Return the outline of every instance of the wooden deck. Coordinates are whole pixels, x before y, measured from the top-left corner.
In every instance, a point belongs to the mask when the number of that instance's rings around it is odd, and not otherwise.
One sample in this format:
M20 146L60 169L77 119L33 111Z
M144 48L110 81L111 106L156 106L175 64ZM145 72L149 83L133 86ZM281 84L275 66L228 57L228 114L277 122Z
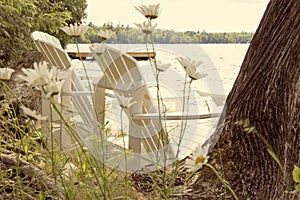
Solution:
M137 60L148 60L150 58L154 58L156 54L154 53L156 52L127 52L127 54L128 54ZM76 52L69 51L67 52L70 57L75 59L79 59L81 57L83 59L85 59L87 57L92 57L92 56L91 52L78 52L80 53Z
M70 57L74 59L80 59L80 56L83 60L84 59L87 57L91 57L92 56L91 52L78 52L80 53L76 52L71 52L69 51L67 52Z
M90 44L78 44L78 46L75 45L77 44L68 44L65 49L69 56L74 59L80 59L80 56L83 60L84 59L87 57L93 57L89 48ZM148 60L149 58L153 58L156 56L156 52L150 51L152 52L148 52L144 50L145 51L128 51L127 54L128 54L134 58L139 61L144 60ZM78 53L78 49L79 47L79 51Z
M149 58L153 58L157 55L156 54L155 52L127 52L127 54L128 54L134 58L139 61L142 60L148 60ZM80 56L83 60L84 59L87 57L92 57L92 56L91 52L81 52L67 51L68 54L71 58L76 59L80 59Z
M149 58L153 58L157 55L156 54L155 52L128 52L126 53L130 55L137 60L148 60Z

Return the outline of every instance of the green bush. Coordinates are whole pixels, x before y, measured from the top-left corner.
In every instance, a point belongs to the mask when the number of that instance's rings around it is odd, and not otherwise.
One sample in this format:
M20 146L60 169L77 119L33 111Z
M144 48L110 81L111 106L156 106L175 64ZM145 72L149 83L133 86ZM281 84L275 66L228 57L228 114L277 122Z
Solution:
M59 30L59 27L67 25L71 23L81 23L81 20L86 17L85 10L87 6L86 0L43 0L29 0L25 1L21 0L0 0L0 8L1 12L0 19L0 67L4 67L13 64L23 51L27 49L33 48L30 36L31 32L38 30L50 33L62 40L62 43L67 40Z

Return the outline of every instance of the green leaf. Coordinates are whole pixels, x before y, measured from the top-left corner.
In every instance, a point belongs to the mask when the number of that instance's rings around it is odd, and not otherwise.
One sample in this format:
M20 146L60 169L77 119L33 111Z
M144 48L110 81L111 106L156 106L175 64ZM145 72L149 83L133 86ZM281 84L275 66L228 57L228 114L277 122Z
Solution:
M283 174L285 173L284 169L279 159L275 153L271 148L267 148L267 151L272 157L276 162L280 168Z
M248 133L250 133L254 131L256 129L253 127L246 127L248 128L244 128L244 131Z
M295 190L298 192L300 192L300 184L299 184L295 186Z
M293 171L292 170L293 180L298 183L300 182L300 168L295 165ZM298 188L299 186L300 187L300 186L298 184ZM299 189L300 192L300 188Z
M29 148L27 144L24 146L25 155L26 154L27 156Z

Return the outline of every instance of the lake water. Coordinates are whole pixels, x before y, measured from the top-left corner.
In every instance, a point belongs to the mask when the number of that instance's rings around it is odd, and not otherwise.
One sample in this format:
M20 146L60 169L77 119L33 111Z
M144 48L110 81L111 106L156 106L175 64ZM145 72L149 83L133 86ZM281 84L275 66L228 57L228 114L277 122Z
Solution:
M204 63L198 67L199 72L208 75L201 80L193 81L191 87L190 99L189 102L190 106L196 105L199 106L200 111L191 106L190 112L207 113L206 105L210 105L210 111L214 112L215 105L211 98L202 97L199 99L198 91L210 94L227 95L231 89L249 45L247 44L203 44L199 45L195 44L158 44L154 46L157 53L156 59L163 63L170 63L172 66L167 70L159 75L159 82L164 91L165 91L171 96L183 97L188 94L183 95L185 84L185 73L182 67L176 58L181 57L186 57L195 60L199 60ZM153 68L149 63L149 61L139 61L138 63L145 79L155 95L156 87L155 74ZM99 66L94 60L88 59L84 61L88 76L92 79L101 75L101 71ZM131 51L138 51L145 50L145 44L126 44L122 45L118 44L112 44L108 45L120 50L125 53ZM82 67L78 72L81 76L85 76L85 72ZM153 47L147 47L151 51ZM220 110L220 108L215 109Z
M222 111L224 105L216 105L211 96L202 96L196 91L221 95L227 95L231 89L249 45L247 44L203 44L199 45L191 44L157 44L155 48L158 60L164 63L171 63L171 67L159 75L159 80L163 93L164 99L174 98L178 101L174 104L173 101L166 103L170 110L175 110L182 107L187 100L188 113L197 114L217 113ZM180 151L180 159L184 157L190 153L196 145L203 143L214 131L218 118L205 120L190 120L187 122L186 131ZM187 57L193 60L200 60L204 63L198 69L201 73L208 74L205 78L192 82L191 86L185 82L185 73L182 67L175 58L180 57ZM120 129L120 109L116 98L107 99L106 109L108 110L106 114L109 127L117 134ZM142 73L147 82L154 97L156 96L156 87L155 76L153 72L153 68L148 61L138 61ZM91 79L101 76L101 71L95 60L87 58L84 62L88 75ZM181 121L168 122L167 126L170 131L170 137L174 144L178 144L178 136L180 131ZM124 52L145 50L145 45L137 44L123 45L115 44L111 46ZM123 124L122 129L128 131L128 120L126 116L122 116ZM85 73L82 67L76 72L83 77ZM191 98L183 100L184 96L189 96ZM191 90L187 95L189 86ZM112 141L118 141L114 139L112 134ZM152 46L147 48L152 50Z
M187 57L196 60L200 60L204 63L199 70L203 73L208 74L205 81L210 83L209 79L215 81L218 79L222 80L224 91L216 91L216 93L223 93L228 94L237 75L239 68L242 63L244 56L250 44L202 44L198 45L194 44L158 44L154 46L156 51L162 50L169 51L173 54L177 54L179 56ZM122 45L118 44L111 44L109 45L124 52L146 49L144 44L126 44ZM89 73L92 77L94 74L94 70L100 70L99 66L92 60L86 60L85 63ZM168 61L168 57L162 59L164 62L171 62L170 60ZM145 62L140 62L141 67L148 64ZM217 75L212 71L217 71L219 77L213 77ZM152 49L150 46L149 48L150 52ZM220 85L212 82L212 86L214 84ZM144 77L147 78L147 73Z

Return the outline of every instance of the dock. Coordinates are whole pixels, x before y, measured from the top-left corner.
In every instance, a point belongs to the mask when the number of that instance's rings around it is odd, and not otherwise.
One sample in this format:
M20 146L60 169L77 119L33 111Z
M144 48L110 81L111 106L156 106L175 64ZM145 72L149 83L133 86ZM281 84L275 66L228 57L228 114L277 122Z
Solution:
M148 60L149 58L153 58L157 55L156 54L155 52L127 52L127 54L128 54L134 58L139 61L140 60Z
M78 44L79 51L78 51L76 44L68 44L65 49L69 56L70 57L73 59L80 59L80 58L84 60L85 59L87 58L85 57L92 57L92 56L91 52L89 48L90 44Z
M92 57L91 52L73 52L67 51L67 52L70 57L70 58L74 59L78 59L82 58L83 60L87 58L85 57Z
M91 50L90 52L89 45L91 44L80 44L78 45L79 49L79 53L75 44L68 44L65 50L72 59L86 59L86 57L92 57ZM144 61L150 59L148 58L153 58L157 55L156 54L155 52L139 51L128 51L130 52L125 52L134 58L139 61Z

